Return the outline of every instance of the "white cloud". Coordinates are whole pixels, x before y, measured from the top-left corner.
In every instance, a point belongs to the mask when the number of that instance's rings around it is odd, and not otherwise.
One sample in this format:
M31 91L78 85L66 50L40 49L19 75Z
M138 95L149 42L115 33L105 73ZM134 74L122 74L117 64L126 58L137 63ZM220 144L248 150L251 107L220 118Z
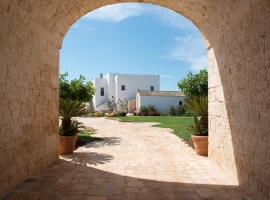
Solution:
M176 41L185 42L189 42L193 40L193 37L190 35L186 35L188 36L179 36L175 38Z
M189 20L183 16L169 9L163 7L157 6L153 6L155 7L148 7L147 11L158 19L162 24L171 26L186 30L189 30L194 28L194 24Z
M138 16L144 13L145 11L144 7L142 5L133 3L120 3L118 4L108 5L100 8L89 13L82 18L88 19L99 20L113 22L119 22L126 19L131 17Z
M190 21L181 15L169 9L159 6L150 4L138 3L117 3L119 4L114 4L105 6L95 10L89 13L83 17L83 19L102 20L102 21L115 22L119 22L127 19L131 17L134 17L146 14L154 16L155 18L165 25L168 25L187 30L188 29L193 28L194 26L191 21Z
M206 50L202 40L199 36L197 37L189 35L185 36L180 36L176 38L175 39L175 45L167 57L169 59L174 60L178 60L184 62L186 62L193 70L197 71L201 69L207 68L208 64L208 59Z

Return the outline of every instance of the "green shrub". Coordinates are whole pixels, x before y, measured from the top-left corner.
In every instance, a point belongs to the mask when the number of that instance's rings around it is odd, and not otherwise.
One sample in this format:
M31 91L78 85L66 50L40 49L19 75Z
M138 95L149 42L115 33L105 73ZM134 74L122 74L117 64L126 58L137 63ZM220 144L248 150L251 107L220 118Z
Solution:
M159 116L160 114L156 108L154 107L156 106L150 105L146 108L148 109L147 115L150 116Z
M147 116L148 112L148 108L146 106L142 106L140 109L140 112L137 114L140 116Z
M140 116L159 116L160 114L158 111L155 107L156 106L150 105L148 106L142 106L139 113L137 114Z
M185 106L179 106L173 107L175 106L170 106L169 109L168 115L171 116L181 116L185 115L186 110Z
M149 105L147 108L148 112L157 112L157 110L154 105Z
M173 116L177 115L176 114L175 107L173 106L169 106L169 110L168 115Z
M61 124L59 133L60 135L69 136L76 135L81 127L82 128L83 128L82 124L79 122L71 118L76 117L82 116L88 114L90 114L89 113L84 103L78 101L68 100L67 100L60 98L59 103L59 111L61 118Z
M148 113L146 112L148 112L148 108L146 106L142 106L140 110L142 112Z
M208 97L206 96L200 96L198 97L191 97L186 100L186 105L189 109L193 111L195 115L194 118L194 124L191 128L193 132L193 134L205 136L209 135L208 134Z
M186 107L185 106L185 111L184 116L191 117L195 116L194 115L194 112L189 109Z
M105 116L110 118L111 117L116 117L117 115L117 113L116 112L112 112L110 113L106 113Z
M104 112L96 111L98 112L93 112L89 114L89 116L94 117L104 117L105 115L105 113Z
M116 116L123 117L124 117L128 114L125 112L120 112L116 114L118 115Z
M95 112L94 116L97 117L104 117L105 115L105 113L103 112Z
M207 70L203 69L205 70L200 70L199 73L195 74L189 73L186 78L178 82L178 86L181 91L187 96L207 96L208 94L208 74Z
M185 114L186 110L184 106L177 106L176 109L176 115L179 116L183 116Z
M90 81L86 81L85 77L81 75L80 76L78 79L74 79L70 81L68 79L67 81L68 75L68 73L64 73L66 74L60 74L59 81L59 94L60 98L68 100L72 100L76 101L87 102L91 101L93 96L95 93L95 91L93 83Z
M63 119L62 118L62 122L60 127L59 134L65 136L73 136L80 132L81 127L82 128L85 128L82 123L77 121L78 120L71 119L70 124L68 126L63 123Z

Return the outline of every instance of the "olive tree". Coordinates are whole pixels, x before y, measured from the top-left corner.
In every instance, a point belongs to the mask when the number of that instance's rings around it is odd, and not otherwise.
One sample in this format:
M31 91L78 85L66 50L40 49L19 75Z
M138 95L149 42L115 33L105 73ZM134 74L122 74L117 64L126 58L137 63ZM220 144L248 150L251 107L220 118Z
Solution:
M85 77L81 75L80 76L78 79L74 79L69 81L67 78L68 77L68 73L63 73L65 74L61 74L59 78L59 83L60 89L59 94L60 98L67 100L71 100L83 102L87 102L91 101L95 93L95 90L92 82L90 81L86 81Z
M187 77L182 80L178 82L178 86L181 91L187 96L208 96L208 74L207 70L203 69L205 70L200 70L199 73L195 74L194 74L190 72L187 76Z

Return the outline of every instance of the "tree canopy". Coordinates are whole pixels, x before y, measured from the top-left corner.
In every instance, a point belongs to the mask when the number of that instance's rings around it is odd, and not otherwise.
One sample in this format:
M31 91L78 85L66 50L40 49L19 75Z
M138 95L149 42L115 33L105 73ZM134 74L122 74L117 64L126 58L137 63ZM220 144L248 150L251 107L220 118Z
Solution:
M78 101L85 102L91 101L95 93L95 90L92 82L90 81L86 81L85 77L81 75L80 76L78 79L68 80L67 81L68 73L63 73L65 74L60 74L59 80L60 90L59 92L60 98L67 100L74 100Z
M178 82L178 86L179 88L185 95L190 96L207 96L208 94L208 74L207 70L203 69L205 70L200 70L198 74L189 73L186 78Z

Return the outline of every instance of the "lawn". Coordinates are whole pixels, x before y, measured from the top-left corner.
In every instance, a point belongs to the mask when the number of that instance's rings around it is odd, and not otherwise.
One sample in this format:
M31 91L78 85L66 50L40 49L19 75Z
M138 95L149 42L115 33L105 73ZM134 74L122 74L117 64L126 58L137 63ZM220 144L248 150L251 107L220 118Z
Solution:
M158 125L154 125L154 127L169 128L171 128L176 135L185 140L187 140L191 138L191 132L188 130L187 129L189 126L193 124L193 118L191 117L185 117L167 116L129 116L125 117L117 117L120 121L125 122L155 122L159 123Z

